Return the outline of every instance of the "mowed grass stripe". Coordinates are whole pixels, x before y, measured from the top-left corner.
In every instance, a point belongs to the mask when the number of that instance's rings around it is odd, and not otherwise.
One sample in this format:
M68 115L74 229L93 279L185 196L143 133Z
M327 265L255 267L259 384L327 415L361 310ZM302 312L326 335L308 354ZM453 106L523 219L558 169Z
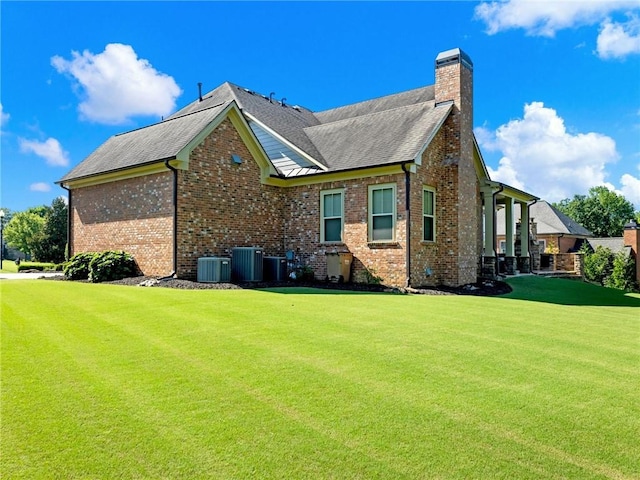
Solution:
M67 430L90 444L105 425L110 427L101 451L90 450L87 462L73 462L73 450L42 452L47 442L37 445L25 431L14 448L3 446L2 472L21 473L22 478L51 476L42 472L65 472L65 478L104 477L106 472L141 478L212 474L219 477L421 478L555 478L631 478L639 462L630 442L638 422L617 413L611 398L618 399L618 411L628 413L637 376L616 375L615 362L631 371L637 357L623 349L614 362L597 351L627 342L638 331L632 320L637 310L627 307L603 307L617 312L609 327L622 333L603 338L592 330L610 331L589 317L599 306L578 306L586 310L571 320L545 321L534 315L538 303L517 300L450 297L419 297L314 293L228 292L192 292L69 284L45 285L34 282L32 294L44 299L67 298L70 290L81 299L46 307L47 312L23 312L6 302L8 284L3 284L3 353L23 341L23 356L38 354L46 364L51 350L61 352L37 380L47 383L47 376L62 364L59 389L51 403L55 403L79 385L83 393L69 396L61 417L75 415L83 421ZM8 370L3 357L3 386L27 377L18 358ZM587 320L588 341L563 338L569 321L580 329L580 316ZM34 468L4 460L31 448ZM8 402L3 388L3 419L21 409ZM504 319L512 303L518 302L519 318ZM559 355L569 379L577 376L575 383L557 375ZM25 418L43 406L36 402L23 407ZM82 430L92 413L100 427ZM43 428L37 417L26 422L26 429ZM46 454L52 461L38 468L37 456ZM3 421L3 436L17 432ZM546 349L556 354L552 359L539 359ZM51 424L44 431L63 429L65 425ZM605 377L617 377L607 391ZM570 361L575 352L581 352L581 361ZM605 367L589 372L597 362ZM40 339L29 330L41 331ZM518 335L518 322L525 332Z

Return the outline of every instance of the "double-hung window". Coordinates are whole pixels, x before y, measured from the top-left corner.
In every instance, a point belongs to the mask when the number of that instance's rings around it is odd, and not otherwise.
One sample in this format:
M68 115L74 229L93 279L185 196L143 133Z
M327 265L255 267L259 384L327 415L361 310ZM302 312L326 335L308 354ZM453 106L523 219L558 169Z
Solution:
M343 241L344 207L344 198L343 189L335 190L322 191L320 200L321 204L321 223L320 227L321 235L321 242L339 242Z
M423 190L423 241L428 241L430 242L435 241L436 227L435 202L435 192L432 188L424 187Z
M373 185L369 186L369 241L374 242L395 241L396 201L396 188L395 184L385 184L383 185Z

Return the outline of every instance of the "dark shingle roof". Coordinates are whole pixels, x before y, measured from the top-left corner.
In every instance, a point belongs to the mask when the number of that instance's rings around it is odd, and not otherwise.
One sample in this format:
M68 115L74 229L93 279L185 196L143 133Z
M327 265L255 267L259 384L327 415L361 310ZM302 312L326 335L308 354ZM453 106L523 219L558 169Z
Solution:
M323 123L332 122L369 114L385 111L401 107L435 100L434 90L434 86L428 86L419 88L353 104L315 113L315 116Z
M115 171L161 161L173 158L210 123L211 123L227 105L223 104L210 107L204 110L181 116L175 116L162 122L121 134L113 136L63 177L59 182L87 177L111 171Z
M347 117L343 119L305 129L306 133L322 153L331 171L336 171L397 163L414 160L431 133L446 117L451 109L450 105L434 107L435 102L431 101L387 110L380 110L364 115Z
M450 112L450 105L435 106L433 85L317 113L301 107L284 105L260 94L226 82L183 108L160 123L112 137L60 180L61 182L151 163L174 157L178 153L231 103L235 102L243 113L256 120L330 171L335 171L391 164L413 160ZM303 167L282 174L289 176L317 173Z
M626 252L631 247L625 247L623 237L604 237L600 238L591 238L587 239L588 243L594 251L599 246L606 248L610 250L615 254L622 251Z
M540 200L530 207L530 217L537 223L537 234L566 234L581 237L589 237L593 235L591 232L557 209L544 200ZM502 209L497 211L497 235L505 235L505 211ZM519 205L515 204L514 213L517 222L520 220L520 212Z

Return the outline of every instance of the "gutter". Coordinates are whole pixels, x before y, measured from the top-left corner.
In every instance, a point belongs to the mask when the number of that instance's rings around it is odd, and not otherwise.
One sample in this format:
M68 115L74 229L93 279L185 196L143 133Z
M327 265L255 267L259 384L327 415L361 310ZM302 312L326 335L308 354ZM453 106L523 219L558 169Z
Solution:
M176 168L170 165L170 159L165 159L164 163L167 168L173 172L173 191L172 196L173 218L173 269L171 273L162 279L171 278L175 276L177 271L177 258L178 256L177 251L178 243L177 236L178 220L177 216L178 212L177 210L178 198L178 172Z
M410 162L402 162L401 167L405 174L405 217L406 239L406 278L405 287L410 288L411 262L411 228L410 205L410 172L407 166Z

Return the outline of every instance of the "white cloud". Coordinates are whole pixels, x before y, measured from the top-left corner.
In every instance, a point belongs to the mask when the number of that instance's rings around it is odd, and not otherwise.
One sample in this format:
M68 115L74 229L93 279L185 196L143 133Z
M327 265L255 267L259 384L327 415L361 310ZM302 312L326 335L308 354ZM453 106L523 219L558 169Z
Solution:
M46 163L51 166L68 166L70 162L69 161L68 152L63 150L58 140L54 138L48 138L46 141L42 142L35 140L20 139L20 148L22 152L29 153L33 153L45 159Z
M552 202L561 200L586 191L592 186L606 184L606 165L617 160L618 156L614 139L595 132L571 134L567 131L563 120L554 109L546 107L542 102L533 102L524 106L524 118L513 120L499 127L491 138L481 141L484 137L480 136L478 141L483 148L487 141L490 148L498 149L503 155L497 169L489 169L491 178L530 192Z
M10 115L9 114L4 112L2 104L0 102L0 128L5 126L8 121L10 117Z
M600 24L600 32L598 36L596 52L601 59L619 58L636 53L640 53L640 23L634 12L640 12L640 5L637 0L574 0L570 1L544 0L508 0L502 1L481 2L475 9L475 18L484 22L489 35L512 29L524 29L527 35L553 37L559 30ZM609 17L615 13L627 14L629 20L624 23L613 22Z
M624 197L635 205L636 210L640 210L640 178L633 176L629 174L623 174L620 180L621 187L620 191Z
M47 183L43 182L37 182L32 184L31 184L29 190L35 192L48 192L51 190L51 186Z
M635 53L640 53L640 19L636 16L630 16L630 20L625 23L616 23L608 19L601 25L601 29L597 41L597 53L599 57L603 59L622 58Z
M88 120L108 124L120 124L128 121L130 117L144 115L167 116L175 107L175 100L182 92L172 77L159 72L146 59L139 59L131 46L120 44L108 44L102 53L94 54L86 50L81 54L73 51L71 61L55 55L50 61L58 72L70 74L78 84L84 98L78 107L82 117Z
M553 37L558 30L584 25L592 25L598 23L613 12L638 8L637 0L602 0L574 1L540 0L536 1L526 0L509 0L505 2L481 2L475 9L475 17L487 23L487 34L493 34L510 29L522 28L530 35Z

